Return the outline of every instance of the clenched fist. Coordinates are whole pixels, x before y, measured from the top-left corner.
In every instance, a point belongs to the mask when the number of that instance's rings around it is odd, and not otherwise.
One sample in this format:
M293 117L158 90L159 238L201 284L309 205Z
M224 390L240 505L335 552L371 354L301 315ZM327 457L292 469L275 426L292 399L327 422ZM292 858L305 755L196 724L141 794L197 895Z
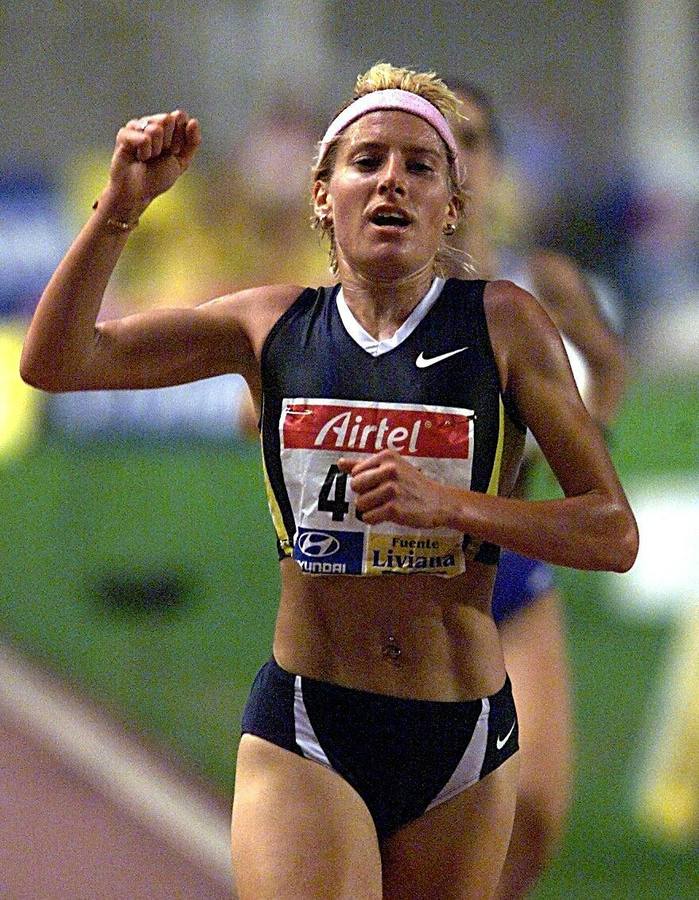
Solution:
M130 120L117 134L115 149L112 157L108 183L99 200L100 210L122 221L135 221L154 198L168 190L189 166L201 141L201 131L197 119L191 118L181 109L172 112L153 114Z
M374 524L390 521L403 525L424 528L433 528L448 524L446 516L450 495L447 487L427 477L414 465L394 451L384 450L376 454L359 459L342 458L338 459L338 468L351 476L350 486L357 496L356 507L364 522Z

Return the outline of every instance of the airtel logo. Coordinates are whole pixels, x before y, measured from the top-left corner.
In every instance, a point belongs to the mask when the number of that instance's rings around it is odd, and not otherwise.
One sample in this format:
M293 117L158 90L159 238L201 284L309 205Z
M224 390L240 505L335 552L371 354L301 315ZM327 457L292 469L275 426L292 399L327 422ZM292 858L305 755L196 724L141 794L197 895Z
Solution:
M309 531L304 533L299 539L298 546L303 554L310 557L319 558L326 557L335 554L340 548L340 542L333 536L325 533Z
M354 449L369 452L379 451L385 448L398 451L405 450L414 455L418 449L418 441L423 422L421 418L415 419L410 428L400 425L396 427L391 426L388 416L384 416L377 424L363 424L363 416L348 410L333 417L322 426L314 442L314 446L321 447L328 438L332 442L331 431L335 437L334 446L338 449Z

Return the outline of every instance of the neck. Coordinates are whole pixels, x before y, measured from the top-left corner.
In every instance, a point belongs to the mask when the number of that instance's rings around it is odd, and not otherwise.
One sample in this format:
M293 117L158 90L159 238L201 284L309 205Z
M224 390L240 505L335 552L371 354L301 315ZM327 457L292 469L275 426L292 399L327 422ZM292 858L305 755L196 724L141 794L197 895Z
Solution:
M377 340L386 340L393 335L427 293L432 283L434 276L432 265L402 278L383 281L368 278L359 273L349 270L343 271L346 267L340 263L340 277L345 301L355 318L370 335Z

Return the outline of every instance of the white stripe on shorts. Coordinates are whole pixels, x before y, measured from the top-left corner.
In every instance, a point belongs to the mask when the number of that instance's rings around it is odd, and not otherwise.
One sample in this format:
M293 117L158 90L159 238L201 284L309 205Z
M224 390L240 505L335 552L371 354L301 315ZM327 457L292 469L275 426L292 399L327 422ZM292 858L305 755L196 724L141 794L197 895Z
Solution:
M429 805L428 810L450 799L461 791L478 781L486 753L490 704L488 698L482 698L482 711L479 716L470 741L462 757L447 783Z
M305 757L331 768L331 764L321 746L309 718L303 697L301 675L295 675L294 706L295 739Z

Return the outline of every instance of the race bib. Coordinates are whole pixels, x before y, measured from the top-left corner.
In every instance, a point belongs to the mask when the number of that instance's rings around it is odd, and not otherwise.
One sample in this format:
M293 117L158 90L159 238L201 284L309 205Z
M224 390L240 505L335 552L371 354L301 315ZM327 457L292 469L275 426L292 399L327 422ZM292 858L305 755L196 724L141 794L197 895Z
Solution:
M448 407L366 401L289 398L283 400L279 429L283 476L297 526L293 544L293 558L304 571L317 574L367 575L420 573L453 576L464 571L463 535L453 529L441 528L420 530L388 522L368 526L358 516L348 474L341 472L336 463L341 456L354 457L390 449L402 455L431 479L466 489L470 488L474 441L473 411Z

